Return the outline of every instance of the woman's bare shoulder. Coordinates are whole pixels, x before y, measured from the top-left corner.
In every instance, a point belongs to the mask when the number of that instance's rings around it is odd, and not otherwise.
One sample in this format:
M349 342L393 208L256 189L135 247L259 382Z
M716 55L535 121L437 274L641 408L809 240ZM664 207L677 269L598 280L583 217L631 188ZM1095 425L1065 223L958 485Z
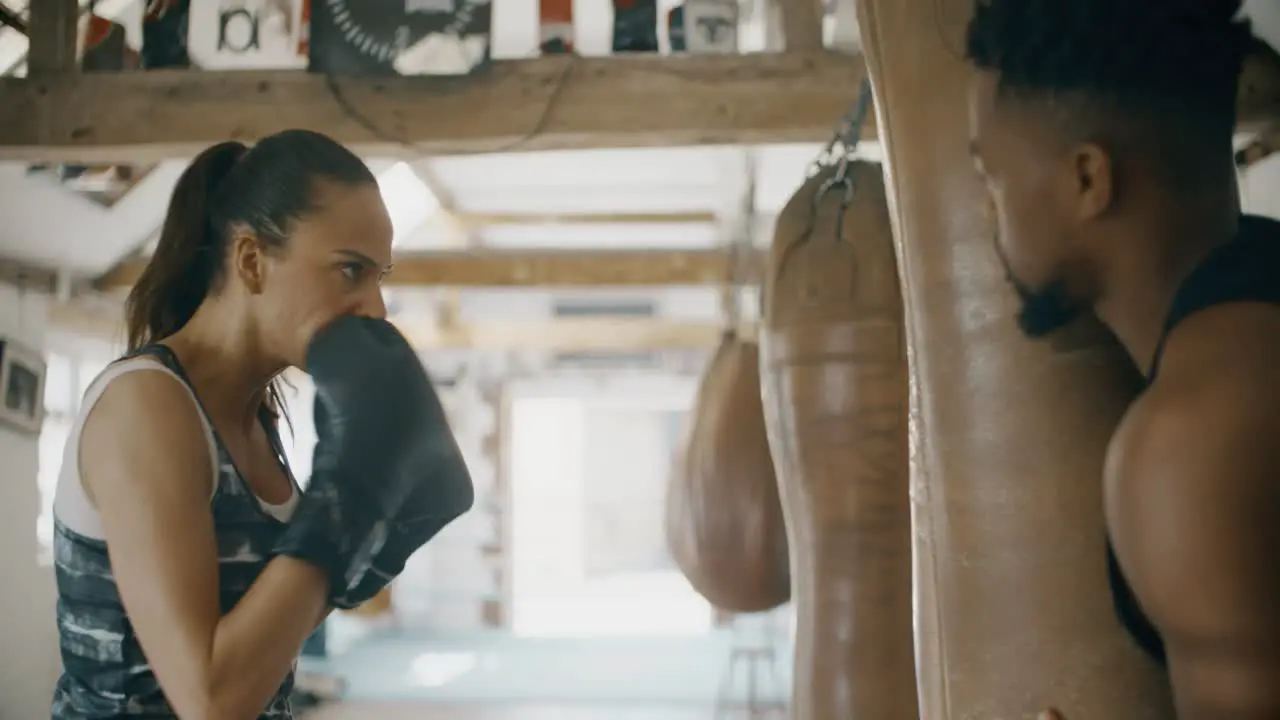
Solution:
M106 378L99 397L85 412L79 450L82 479L95 496L103 497L103 484L117 490L123 482L133 486L145 486L152 483L172 483L175 473L198 473L207 477L210 450L198 404L184 382L162 364L144 360L129 369ZM206 482L193 483L206 501L208 496Z

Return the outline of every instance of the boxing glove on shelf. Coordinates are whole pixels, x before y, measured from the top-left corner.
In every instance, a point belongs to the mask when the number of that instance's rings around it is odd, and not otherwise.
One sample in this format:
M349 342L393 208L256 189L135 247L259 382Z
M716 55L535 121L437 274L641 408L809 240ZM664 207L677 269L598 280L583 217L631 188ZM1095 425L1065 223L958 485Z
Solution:
M412 346L388 321L346 315L320 330L310 342L305 363L316 387L316 445L311 480L288 526L277 541L276 552L309 562L327 571L330 581L330 604L342 608L354 607L373 595L403 568L405 558L473 505L474 493L471 480L435 392Z

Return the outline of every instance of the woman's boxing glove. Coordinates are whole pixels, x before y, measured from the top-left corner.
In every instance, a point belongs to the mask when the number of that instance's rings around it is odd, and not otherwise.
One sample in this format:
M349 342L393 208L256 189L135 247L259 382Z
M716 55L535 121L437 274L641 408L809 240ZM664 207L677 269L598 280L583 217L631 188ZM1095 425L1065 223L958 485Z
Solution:
M393 533L394 518L416 487L436 481L433 465L442 456L441 447L456 447L446 424L439 423L438 401L417 355L404 337L386 320L344 315L315 334L307 349L306 368L316 386L316 401L326 416L323 427L317 427L317 443L310 483L276 546L277 553L302 559L328 572L332 604L349 607L348 593L358 586ZM446 482L471 484L469 477L448 474Z
M431 439L428 443L432 457L428 463L428 473L423 482L415 484L408 497L392 519L384 545L361 579L348 592L331 595L331 605L345 609L357 607L372 598L401 573L409 557L453 521L470 509L474 501L474 489L464 457L448 424L446 415L435 390L431 388L428 411L430 416L429 428ZM318 435L330 422L325 404L317 402L314 407L314 420Z

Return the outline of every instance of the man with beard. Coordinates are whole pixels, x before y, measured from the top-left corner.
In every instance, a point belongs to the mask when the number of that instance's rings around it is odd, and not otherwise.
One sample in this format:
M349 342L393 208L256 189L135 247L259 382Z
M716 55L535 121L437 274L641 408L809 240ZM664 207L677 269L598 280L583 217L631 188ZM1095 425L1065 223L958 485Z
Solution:
M1105 476L1111 579L1120 618L1140 645L1168 669L1181 719L1280 719L1280 222L1241 214L1232 151L1237 83L1244 55L1257 44L1236 0L979 0L967 36L967 56L977 69L971 95L971 142L974 161L989 190L999 230L997 250L1023 303L1018 322L1028 337L1048 336L1082 312L1094 312L1113 331L1147 379L1147 389L1127 412L1110 445Z

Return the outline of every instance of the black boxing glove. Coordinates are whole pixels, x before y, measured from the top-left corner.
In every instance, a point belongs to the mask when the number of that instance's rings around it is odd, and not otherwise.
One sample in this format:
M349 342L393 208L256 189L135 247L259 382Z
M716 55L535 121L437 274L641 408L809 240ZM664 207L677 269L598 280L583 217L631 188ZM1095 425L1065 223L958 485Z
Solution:
M471 508L474 501L474 487L463 455L447 422L447 417L433 386L430 391L427 405L430 437L426 446L431 458L425 462L426 474L424 481L416 483L404 503L392 518L385 543L361 579L345 593L331 599L332 606L347 609L358 606L372 598L402 572L409 557L449 524ZM330 422L325 404L316 402L314 410L314 419L317 433Z
M439 457L442 433L447 447L456 447L446 424L440 425L439 403L417 355L404 337L386 320L344 315L316 333L307 349L306 368L316 387L316 407L323 406L323 424L317 426L317 443L310 483L275 547L277 554L294 557L324 569L330 578L330 603L338 607L355 606L348 594L360 584L393 533L394 517L418 486L432 481L432 462ZM446 496L471 498L470 476L449 475L449 482L465 482L467 489L448 492Z

